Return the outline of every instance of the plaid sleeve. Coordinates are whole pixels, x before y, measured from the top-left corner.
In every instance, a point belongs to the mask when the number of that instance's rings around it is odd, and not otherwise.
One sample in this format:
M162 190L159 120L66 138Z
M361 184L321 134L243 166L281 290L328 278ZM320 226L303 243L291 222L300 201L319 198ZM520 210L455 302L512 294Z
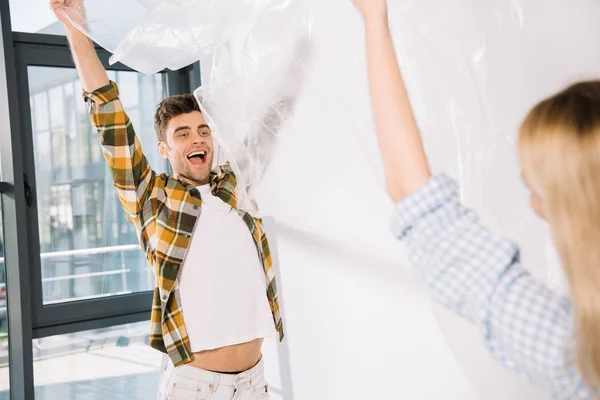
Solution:
M100 141L106 161L113 177L113 183L118 193L121 202L130 219L136 217L140 211L143 203L152 189L155 175L142 151L141 145L135 133L129 117L125 112L120 101L117 85L112 80L109 84L90 93L84 91L83 96L89 107L91 122L100 135Z
M237 197L236 193L237 179L229 162L225 164L218 166L212 170L209 177L213 194L221 198L224 202L228 203L231 207L236 208L237 206Z
M392 225L395 234L406 243L411 261L425 280L433 298L478 325L483 334L486 345L494 357L508 368L525 375L537 384L551 390L558 399L591 399L571 356L574 352L572 340L572 313L569 300L557 295L535 280L520 264L518 248L510 242L495 236L480 224L474 213L460 204L457 183L445 175L434 176L424 187L397 203Z

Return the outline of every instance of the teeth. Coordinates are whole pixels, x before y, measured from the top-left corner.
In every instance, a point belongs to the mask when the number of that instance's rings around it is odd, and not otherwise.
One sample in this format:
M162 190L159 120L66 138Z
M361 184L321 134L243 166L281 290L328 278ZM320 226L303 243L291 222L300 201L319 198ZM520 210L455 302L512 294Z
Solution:
M206 155L206 151L197 151L199 152L194 152L188 155L188 159L189 158L193 156L199 155L203 156Z

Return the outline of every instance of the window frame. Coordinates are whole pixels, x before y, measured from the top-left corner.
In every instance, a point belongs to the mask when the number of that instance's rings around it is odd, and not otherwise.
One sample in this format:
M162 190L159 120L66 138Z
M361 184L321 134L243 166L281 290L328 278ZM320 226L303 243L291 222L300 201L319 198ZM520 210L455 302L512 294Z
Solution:
M14 56L13 34L11 26L8 0L0 0L0 130L9 134L0 134L0 164L3 182L1 186L2 212L4 233L10 232L10 235L4 234L5 246L5 272L6 276L10 390L10 397L16 399L34 398L34 390L31 307L29 279L29 253L27 245L27 227L24 183L22 164L20 157L22 146L18 104L12 99L17 99L16 71Z

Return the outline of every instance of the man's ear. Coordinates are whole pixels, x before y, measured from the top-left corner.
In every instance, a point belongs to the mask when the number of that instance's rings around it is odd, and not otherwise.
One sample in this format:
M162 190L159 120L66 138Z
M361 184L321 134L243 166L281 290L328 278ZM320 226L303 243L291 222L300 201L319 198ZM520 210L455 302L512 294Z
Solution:
M168 146L165 142L161 141L159 141L158 144L159 151L161 155L164 159L168 159L168 150L169 150Z

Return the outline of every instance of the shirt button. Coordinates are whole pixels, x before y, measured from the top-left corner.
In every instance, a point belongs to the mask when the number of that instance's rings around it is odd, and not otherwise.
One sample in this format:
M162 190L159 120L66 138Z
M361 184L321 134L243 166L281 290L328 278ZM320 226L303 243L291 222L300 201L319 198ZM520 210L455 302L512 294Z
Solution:
M163 300L167 300L167 296L165 295L163 295L162 298Z
M172 268L175 270L177 270L178 266L177 265L173 265Z
M189 235L187 234L183 234L183 237L188 238L189 238Z
M193 208L195 210L199 209L198 208L198 205L194 205Z

